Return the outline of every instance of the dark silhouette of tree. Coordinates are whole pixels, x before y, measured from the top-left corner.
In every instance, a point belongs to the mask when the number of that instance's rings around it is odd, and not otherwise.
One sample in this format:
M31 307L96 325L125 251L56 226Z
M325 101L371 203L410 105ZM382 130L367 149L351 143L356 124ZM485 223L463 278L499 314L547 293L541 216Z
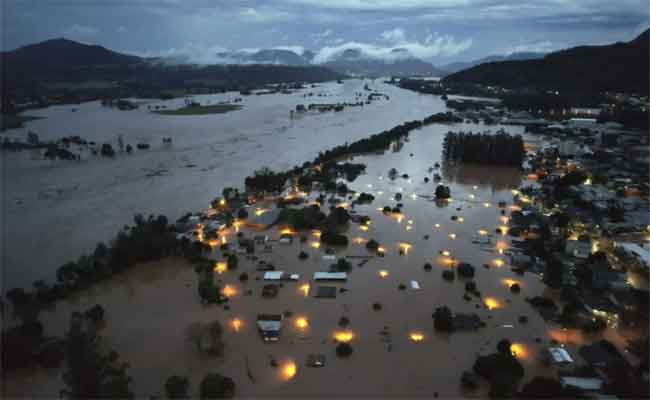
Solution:
M211 373L204 376L200 384L200 395L201 399L228 398L233 398L235 391L235 383L231 378L215 373Z
M434 323L434 327L436 330L449 332L453 330L453 317L450 309L447 306L437 307L433 315Z
M86 327L80 314L76 313L71 318L69 331L66 336L66 367L63 374L63 379L68 388L64 393L71 398L129 398L133 396L129 387L131 379L126 373L127 364L119 362L119 355L113 351L106 354L101 351L100 340L92 328Z
M189 379L185 376L172 376L167 379L165 386L165 391L168 398L173 399L177 399L184 398L188 396L189 383Z
M443 155L446 160L467 163L474 163L494 165L516 166L520 167L524 159L525 153L523 140L520 135L513 136L502 131L492 134L482 133L448 132L443 142Z

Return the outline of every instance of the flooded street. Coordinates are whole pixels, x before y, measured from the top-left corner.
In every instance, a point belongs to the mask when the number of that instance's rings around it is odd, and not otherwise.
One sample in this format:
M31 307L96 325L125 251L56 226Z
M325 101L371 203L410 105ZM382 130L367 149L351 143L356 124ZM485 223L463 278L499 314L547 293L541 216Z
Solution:
M327 270L333 261L324 259L325 246L315 246L319 239L307 231L308 240L302 244L297 234L290 245L273 242L273 252L256 254L280 270L301 275L297 282L285 282L276 299L261 298L262 272L255 272L257 263L240 256L239 269L218 275L219 281L235 289L227 311L218 306L201 306L197 293L197 276L190 264L178 258L140 265L40 314L48 335L64 336L71 311L84 310L98 302L106 309L106 326L101 335L131 366L134 393L139 397L163 394L164 381L175 373L189 376L191 394L197 397L199 381L206 372L218 372L233 378L237 385L237 397L288 396L419 396L453 398L486 394L486 386L471 394L461 391L460 374L471 369L477 356L495 352L497 342L505 337L518 345L518 356L526 371L524 382L549 372L538 357L554 333L524 299L542 294L546 287L535 274L516 275L496 248L509 248L509 238L495 233L495 229L505 224L497 203L513 201L511 190L522 184L519 170L470 166L441 168L442 181L450 186L452 201L440 205L430 199L436 184L423 182L433 164L441 161L441 144L446 130L485 130L485 126L459 124L454 126L432 125L412 132L406 143L387 153L355 157L350 162L367 164L366 173L349 185L351 189L374 194L375 200L369 205L355 206L355 211L372 219L367 231L351 221L347 234L351 244L336 250L338 256L370 256L364 242L375 238L385 250L385 257L374 257L361 266L361 258L349 258L353 266L346 283L323 283L340 289L334 298L313 298L318 283L311 281L314 272ZM136 187L146 181L147 189L130 194L111 194L118 204L105 204L120 221L110 221L118 226L129 221L123 203L139 198L146 210L201 210L223 184L239 184L253 164L285 166L311 158L317 150L393 126L385 120L378 126L367 120L350 121L352 128L331 126L311 135L314 143L301 142L302 156L287 152L275 163L260 149L261 161L240 153L231 156L234 169L203 172L179 169L178 175L137 181L119 186ZM51 396L61 390L60 371L33 371L9 376L5 388L7 395ZM219 320L224 327L225 357L221 358L202 357L187 335L195 324ZM455 313L477 313L487 325L476 332L435 333L432 312L445 304ZM403 109L402 119L410 119L443 109L434 97L420 98L383 85L379 90L392 96L385 109ZM483 298L462 299L468 279L458 277L450 282L441 278L450 257L476 267L474 280ZM290 310L292 316L284 319L279 343L264 344L254 323L258 313L279 314ZM348 359L337 358L333 338L342 316L348 317L354 352ZM403 216L381 213L383 205L395 206L394 194L402 193ZM323 353L327 359L323 368L305 367L307 355ZM479 245L471 241L480 229L491 235L491 244ZM353 110L380 119L399 117L382 115L379 102L374 110ZM284 364L294 362L298 368L292 380L282 374ZM267 144L271 155L283 146L272 139ZM276 241L280 236L279 227L264 233ZM389 168L397 168L398 176L394 181L387 177ZM347 113L318 116L313 118L346 118ZM518 282L522 292L514 295L508 287ZM237 279L243 271L252 277L246 284ZM297 318L306 318L308 327L295 325ZM309 253L308 260L298 260L300 250ZM300 289L303 284L310 284L309 297ZM521 133L521 127L507 127L509 133ZM242 324L236 330L230 322L236 317ZM422 335L420 342L411 340L413 332ZM420 290L413 290L409 282L417 280ZM528 323L518 323L518 316L528 316ZM258 233L242 228L246 237ZM381 310L373 310L372 303L381 303ZM170 191L163 197L155 196L164 189ZM423 268L425 262L432 265L431 272ZM409 107L408 98L420 106ZM280 367L269 365L273 357ZM187 180L198 186L190 189ZM228 241L236 239L231 231Z
M93 156L87 150L81 154L82 161L43 160L40 152L2 153L4 250L3 269L3 290L18 286L29 286L37 279L53 280L57 267L83 253L92 251L98 241L109 241L124 224L130 224L134 214L166 214L172 221L186 212L204 209L224 186L241 186L245 177L264 165L279 171L314 158L320 151L379 132L408 120L421 119L428 115L445 110L445 103L437 97L421 95L382 83L367 81L371 88L390 96L390 100L378 100L363 107L348 107L343 112L309 113L290 120L289 113L297 104L355 102L355 93L364 91L364 80L347 80L343 84L327 83L288 94L243 96L243 109L224 114L193 116L165 116L150 112L146 106L166 105L169 109L183 106L184 99L145 102L138 110L122 111L101 106L99 102L60 106L32 111L28 114L45 118L27 122L25 129L6 131L5 136L24 140L29 130L36 132L42 141L75 135L100 144L106 142L117 148L118 135L122 135L126 144L149 143L152 150L134 150L134 154L118 153L115 160ZM238 93L193 96L194 101L212 104L240 97ZM173 145L162 145L162 137L172 137ZM312 97L302 97L311 91Z

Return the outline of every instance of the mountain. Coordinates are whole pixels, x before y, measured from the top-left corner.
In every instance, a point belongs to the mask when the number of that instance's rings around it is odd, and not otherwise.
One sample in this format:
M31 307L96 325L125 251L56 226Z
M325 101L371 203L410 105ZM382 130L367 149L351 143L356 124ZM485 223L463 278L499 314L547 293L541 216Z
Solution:
M17 105L37 102L44 105L54 102L67 102L84 101L106 97L149 97L168 96L170 92L201 93L229 90L240 90L245 91L273 83L304 82L320 82L341 79L343 75L321 66L311 65L297 54L287 50L264 50L247 55L252 61L243 65L198 65L176 60L145 58L115 52L100 46L84 44L64 39L53 39L0 54L2 81L2 112L11 112Z
M359 49L346 49L326 62L318 64L337 72L350 75L377 76L404 76L417 75L440 76L441 72L435 68L431 64L411 56L405 49L393 49L390 59L386 60L368 56ZM224 62L232 64L268 64L302 66L310 65L314 62L315 52L306 49L301 55L286 49L264 49L253 52L245 51L224 52L217 54Z
M290 50L282 49L264 49L253 52L245 51L222 52L217 54L219 58L223 59L225 63L232 64L271 64L278 65L301 66L310 65L309 60L302 56Z
M537 59L543 58L547 53L531 52L518 52L507 55L493 55L472 61L451 63L439 67L440 69L450 74L474 67L475 66L486 63L502 61L513 61Z
M83 66L116 65L125 65L134 64L144 61L140 57L118 53L97 45L88 45L62 38L59 38L21 47L13 51L1 53L2 61L14 65L27 65L37 64L41 66L47 66L51 68L75 68Z
M442 72L429 63L412 56L408 51L404 49L396 48L391 51L391 57L388 59L373 57L363 53L360 49L347 49L322 64L323 65L335 71L350 75L377 76L411 76L415 75L424 76L442 76Z
M541 59L533 60L490 62L444 77L444 82L457 83L472 83L497 86L508 88L529 88L541 90L588 92L602 92L606 91L648 93L650 61L650 29L646 31L630 42L598 46L582 46L551 53Z

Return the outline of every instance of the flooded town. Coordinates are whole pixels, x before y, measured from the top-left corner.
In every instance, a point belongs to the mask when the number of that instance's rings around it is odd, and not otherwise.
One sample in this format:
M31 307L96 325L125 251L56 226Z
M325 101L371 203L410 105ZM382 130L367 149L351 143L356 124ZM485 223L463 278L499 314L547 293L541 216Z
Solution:
M203 398L319 397L518 398L645 398L649 397L650 177L649 97L647 87L578 91L534 90L498 82L490 69L502 64L506 75L515 63L550 62L568 49L529 61L488 62L438 78L435 73L396 73L392 62L380 73L370 72L370 61L340 71L334 61L296 66L246 61L242 52L230 72L205 71L230 77L214 87L192 68L127 63L130 72L151 68L158 81L135 85L107 63L87 69L121 77L117 85L63 89L48 80L37 100L26 80L3 92L3 130L0 134L3 180L2 394L4 398ZM236 75L261 73L269 73L268 82L243 85ZM15 69L26 46L4 54L3 63ZM611 46L646 46L646 65L650 30L630 42ZM592 46L595 51L610 51L609 46ZM185 77L179 90L175 73Z

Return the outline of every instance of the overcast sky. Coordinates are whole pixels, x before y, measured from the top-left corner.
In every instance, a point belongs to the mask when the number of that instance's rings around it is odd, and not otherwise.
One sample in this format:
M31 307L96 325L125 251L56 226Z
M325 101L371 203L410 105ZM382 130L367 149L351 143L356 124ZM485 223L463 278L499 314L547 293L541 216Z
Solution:
M341 49L358 47L378 56L389 54L393 48L405 48L415 55L437 64L517 51L550 51L581 44L600 44L629 40L649 26L650 1L645 0L442 0L0 0L2 9L2 48L7 51L26 44L59 37L99 44L114 50L143 55L186 55L200 62L210 62L217 52L226 49L289 47L298 51L306 48L319 51L317 60L323 61Z

